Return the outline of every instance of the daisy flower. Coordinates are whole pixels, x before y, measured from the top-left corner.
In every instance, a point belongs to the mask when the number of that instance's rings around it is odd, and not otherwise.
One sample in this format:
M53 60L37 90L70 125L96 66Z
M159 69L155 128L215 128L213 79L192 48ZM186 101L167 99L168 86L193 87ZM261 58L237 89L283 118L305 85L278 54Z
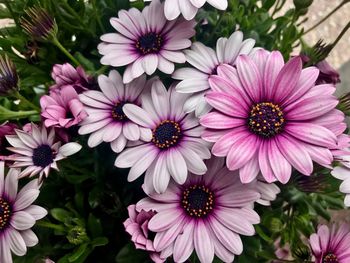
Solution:
M117 153L123 150L128 141L150 140L149 132L147 129L140 127L131 121L125 114L123 110L125 104L131 104L140 105L140 101L139 97L141 93L152 81L146 81L145 74L129 83L124 85L120 75L117 71L114 70L109 72L109 76L101 75L97 78L101 91L87 91L80 95L81 102L82 101L89 116L80 124L79 135L91 134L88 141L89 147L95 147L104 141L111 143L111 148Z
M41 115L44 119L44 123L46 127L52 127L50 126L65 128L69 128L76 125L86 118L87 114L83 106L75 89L71 86L65 86L60 89L51 90L50 95L45 95L40 98L41 111Z
M164 262L164 259L161 258L159 253L155 251L153 244L152 236L152 232L148 230L148 226L149 220L156 214L153 210L147 211L142 210L138 212L135 205L130 205L128 208L129 217L124 223L125 230L131 235L131 240L134 242L136 249L144 250L149 252L151 258L154 262L159 263Z
M241 54L250 54L256 41L252 39L247 39L243 41L243 34L239 31L235 31L228 39L223 37L217 40L216 51L209 47L204 46L201 42L197 42L192 45L191 50L185 50L186 60L193 67L187 67L176 70L173 74L174 79L180 80L176 87L176 90L181 93L187 93L191 94L184 106L185 112L190 112L195 111L196 116L201 116L210 111L211 107L206 101L204 97L205 93L210 89L209 80L212 75L216 75L218 66L224 63L226 64L235 65L237 57Z
M180 14L181 13L184 17L186 20L190 20L194 18L199 8L200 9L206 2L208 3L215 8L221 10L226 10L228 6L228 1L226 0L203 0L199 1L195 0L166 0L165 2L164 9L165 17L169 20L173 20L177 18ZM133 2L137 0L129 0ZM146 1L151 1L149 0L143 0Z
M315 259L315 263L343 263L350 262L350 249L349 245L350 241L350 229L348 224L344 223L338 227L337 225L333 225L330 229L327 225L322 225L318 227L318 231L310 236L310 240L309 240L313 255Z
M38 180L33 180L26 185L18 192L18 181L19 169L10 169L6 177L4 174L4 162L0 162L0 262L7 263L12 263L11 250L16 256L21 256L25 255L27 251L27 247L33 247L38 243L38 239L34 232L31 229L37 220L39 220L47 215L47 211L41 207L36 205L32 205L39 195L39 185Z
M126 104L123 109L126 116L141 127L146 128L149 134L148 142L141 142L135 146L127 149L118 156L115 163L116 167L125 168L131 167L128 177L128 181L132 181L141 176L146 170L145 179L145 184L147 189L154 189L159 193L164 192L168 185L171 177L179 184L183 184L186 180L188 171L199 175L205 173L207 169L203 159L210 158L209 144L202 140L201 135L204 129L199 124L198 119L192 114L185 114L182 109L186 96L178 93L171 87L168 92L160 80L155 80L150 91L142 96L142 108L132 104Z
M74 154L82 148L78 143L72 142L61 145L60 141L55 142L55 132L53 128L48 131L43 125L40 130L37 125L31 124L31 133L16 129L16 135L7 135L6 138L12 147L7 148L12 152L16 153L6 158L14 162L10 167L19 168L26 167L19 175L20 178L27 176L31 177L35 175L39 174L39 181L41 182L44 176L48 177L51 168L58 170L57 161L64 159L69 156Z
M335 108L338 103L337 98L332 95L336 89L332 84L314 85L320 71L314 67L302 69L302 63L300 57L295 57L285 64L281 52L275 51L270 53L261 49L256 51L252 57L242 55L237 59L236 68L228 65L222 65L218 67L218 76L213 76L209 80L212 90L206 94L206 100L215 109L201 118L200 123L209 129L202 135L204 139L215 143L211 152L216 156L227 157L226 162L227 167L231 170L239 169L241 181L247 183L254 179L260 171L267 182L279 181L284 184L290 179L292 167L305 175L310 175L313 170L313 161L325 166L332 163L333 157L330 149L336 145L337 141L336 135L329 127L329 121L335 123L335 127L342 123L344 117Z
M194 250L202 263L212 262L215 254L224 262L232 262L235 255L242 254L243 246L240 235L252 236L255 232L253 224L258 224L260 220L259 215L252 209L253 203L259 199L260 195L257 190L255 183L243 185L236 174L223 166L224 162L213 157L208 163L208 172L201 176L191 174L183 185L179 185L172 181L166 191L162 194L148 193L148 197L143 199L136 204L136 210L154 210L158 213L152 217L148 223L148 229L156 233L153 244L156 251L160 252L163 259L173 254L174 262L183 262L187 260Z
M166 20L163 12L164 4L157 0L153 0L150 5L144 8L141 13L138 9L132 7L129 11L121 10L118 14L118 18L111 18L110 23L116 29L117 33L109 33L101 36L102 43L98 47L99 53L103 56L101 60L101 64L115 66L113 67L127 66L123 78L125 84L145 73L149 75L153 74L157 68L168 75L174 72L174 63L184 63L186 59L182 51L192 45L190 39L195 33L194 27L196 23L193 20L187 21L181 18L170 22Z

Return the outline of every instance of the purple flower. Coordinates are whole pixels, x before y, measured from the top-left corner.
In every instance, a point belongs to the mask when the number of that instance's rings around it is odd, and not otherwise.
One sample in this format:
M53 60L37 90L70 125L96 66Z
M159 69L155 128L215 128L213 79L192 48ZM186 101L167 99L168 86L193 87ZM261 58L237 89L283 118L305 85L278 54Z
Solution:
M33 247L38 243L38 239L34 232L31 229L34 225L36 221L46 216L47 211L41 207L36 205L31 204L36 200L40 193L38 180L33 180L26 185L18 192L18 183L19 169L10 169L6 177L4 175L4 162L0 162L0 262L7 263L12 263L11 250L16 256L21 256L25 255L27 251L27 247Z
M163 261L165 260L161 258L159 253L155 251L151 237L152 232L148 229L148 225L150 220L156 213L152 211L146 211L142 210L138 212L135 205L131 205L128 207L129 217L124 223L125 229L131 236L131 239L134 243L136 248L144 250L150 252L150 256L153 261L157 263L165 262Z
M134 142L141 139L145 140L149 137L149 133L147 129L140 127L131 121L125 114L123 109L126 103L138 105L141 103L139 97L143 90L147 88L152 81L146 81L146 76L144 75L134 80L128 84L123 84L120 74L114 70L110 72L108 77L103 75L99 76L98 81L101 91L87 91L80 95L80 99L85 104L85 109L89 115L81 124L82 127L79 130L79 134L91 134L88 141L89 147L94 147L98 145L103 141L111 143L112 150L116 152L121 152L125 147L128 141Z
M15 129L16 135L7 135L6 138L13 147L8 148L10 151L16 153L6 158L15 162L10 167L19 168L26 167L19 175L19 177L23 177L27 176L31 177L39 173L39 181L41 182L44 176L48 177L51 168L58 170L57 161L61 160L79 151L82 147L78 143L72 142L61 145L61 141L55 141L55 132L53 128L49 129L49 134L43 125L40 130L35 124L31 124L31 132L27 132Z
M332 225L331 229L325 225L320 225L317 232L311 235L309 240L313 255L315 258L315 263L345 263L350 262L350 245L349 247L350 239L350 229L348 224L344 223L338 227L336 224Z
M205 173L207 169L203 159L210 158L209 144L200 138L204 128L199 125L198 120L193 114L186 114L183 110L183 104L188 96L176 92L173 86L167 91L160 80L156 80L153 84L151 91L142 97L142 108L132 104L126 104L123 109L127 117L142 128L146 130L144 140L123 151L117 158L115 163L116 167L125 168L131 167L128 177L128 181L133 181L145 172L145 185L147 189L155 189L156 192L160 193L165 191L169 183L171 177L179 184L183 184L186 180L188 171L200 175Z
M248 184L242 184L236 172L229 171L224 165L223 159L212 158L208 163L208 172L203 175L190 174L184 185L179 185L172 181L166 191L162 194L151 193L147 192L148 197L141 200L136 204L137 211L146 210L144 211L154 210L158 213L152 217L148 224L148 229L156 233L153 244L156 251L160 252L161 258L166 258L173 254L174 262L183 262L187 260L194 250L202 263L212 262L215 255L225 262L233 262L235 255L242 254L243 246L240 235L252 236L255 232L253 224L258 224L260 220L259 215L252 209L253 203L259 199L260 195L257 190L255 182Z
M205 101L205 93L210 89L209 80L211 76L217 74L217 67L222 64L235 65L237 57L241 54L250 54L253 49L255 42L253 39L247 39L243 41L243 34L239 31L235 31L228 39L223 37L217 40L216 51L211 48L205 46L201 43L197 42L192 45L191 50L186 50L184 51L187 61L192 67L180 68L173 73L173 79L181 80L176 87L176 92L192 94L187 100L184 106L185 113L195 111L196 116L201 116L209 112L213 108Z
M42 112L41 114L44 119L44 123L47 128L53 126L55 127L70 128L70 127L78 124L88 116L83 106L75 89L71 86L64 86L60 89L51 90L49 96L45 95L41 97L40 102Z
M335 85L338 83L340 83L340 76L338 72L325 60L323 60L315 65L320 71L319 77L318 78L316 82L316 84L322 84L329 83Z
M1 96L5 96L10 95L10 94L19 90L18 83L19 80L15 65L14 64L8 57L6 54L4 57L0 55L0 94Z
M194 27L196 23L193 20L187 21L182 18L172 21L166 21L163 10L165 5L158 0L153 0L150 5L144 8L141 12L135 8L131 8L129 11L121 10L118 14L118 18L111 18L110 23L115 28L118 33L110 33L101 36L102 43L98 47L99 53L103 56L101 60L101 64L115 66L113 67L127 66L123 78L125 84L145 73L149 75L153 74L157 68L161 71L167 74L171 74L174 70L174 63L183 63L187 60L181 50L189 47L191 43L190 39L195 33Z
M76 69L68 63L63 64L57 64L53 67L51 75L53 79L57 82L50 88L53 89L59 89L65 86L71 86L75 89L77 93L82 93L82 92L90 89L95 86L94 79L86 74L83 68L79 65Z
M248 183L255 178L260 171L267 182L279 181L284 184L289 181L293 167L304 175L310 175L313 171L313 161L323 165L330 165L334 159L330 150L336 145L338 132L344 129L344 114L334 108L338 103L337 98L332 95L336 89L332 84L314 85L320 71L314 67L302 69L302 63L300 57L295 57L285 64L281 53L276 51L270 53L260 48L250 57L242 55L237 59L236 68L228 65L222 65L218 67L218 76L212 76L209 81L212 89L206 96L208 103L215 109L201 118L200 123L209 129L202 134L204 139L215 143L211 152L216 156L227 157L226 161L227 167L231 170L239 169L242 182Z

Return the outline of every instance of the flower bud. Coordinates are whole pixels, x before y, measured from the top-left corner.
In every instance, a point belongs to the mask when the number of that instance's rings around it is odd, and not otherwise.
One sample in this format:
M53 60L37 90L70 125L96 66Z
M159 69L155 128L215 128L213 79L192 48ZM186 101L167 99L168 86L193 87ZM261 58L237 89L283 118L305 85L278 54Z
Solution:
M47 40L56 36L58 28L55 19L44 9L40 7L32 7L26 10L25 9L26 17L20 18L20 23L25 32L34 39L39 40Z
M0 55L0 95L3 96L9 95L13 92L18 90L18 77L15 65L14 64L8 57L6 54L4 57Z
M78 226L74 226L76 227L71 228L68 233L67 237L68 241L72 244L77 245L81 244L85 242L89 239L86 233L86 231L84 227Z

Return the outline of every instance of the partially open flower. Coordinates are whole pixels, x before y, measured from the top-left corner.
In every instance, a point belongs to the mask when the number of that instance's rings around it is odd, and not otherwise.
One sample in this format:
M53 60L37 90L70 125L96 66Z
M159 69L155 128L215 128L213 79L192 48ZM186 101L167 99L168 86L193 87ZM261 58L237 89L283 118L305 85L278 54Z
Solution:
M47 10L37 6L29 8L25 11L27 16L20 19L20 23L22 27L28 35L37 40L47 40L56 36L58 28L55 19L49 14Z
M10 94L13 92L18 90L18 77L17 73L16 68L13 62L9 59L7 55L3 56L0 55L0 94L1 96L5 96Z
M49 88L52 89L58 89L62 88L66 86L72 86L79 94L85 91L92 89L97 84L93 77L87 75L83 68L79 66L75 69L70 63L66 63L62 64L54 64L51 75L55 82L56 83Z
M15 134L15 128L17 128L17 125L13 123L10 123L6 122L0 125L0 160L3 160L5 156L6 156L11 153L5 148L9 146L10 146L7 142L5 138L6 135L10 135Z

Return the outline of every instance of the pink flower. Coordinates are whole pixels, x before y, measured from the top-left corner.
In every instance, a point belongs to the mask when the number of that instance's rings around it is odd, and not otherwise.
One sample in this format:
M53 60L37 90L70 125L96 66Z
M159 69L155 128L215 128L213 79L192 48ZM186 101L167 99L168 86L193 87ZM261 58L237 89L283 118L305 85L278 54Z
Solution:
M16 135L7 135L6 138L13 147L9 147L8 150L15 153L7 158L7 159L15 162L10 167L19 168L26 167L19 175L20 178L27 176L31 177L38 174L40 183L44 177L48 177L51 168L58 170L57 161L67 158L69 156L74 154L82 148L78 143L72 142L61 145L62 143L56 140L54 128L50 128L49 134L44 125L40 128L33 123L29 133L22 130L15 129Z
M181 50L189 47L192 44L190 39L195 33L194 27L196 23L193 20L187 21L182 18L172 21L166 21L163 10L165 5L158 0L153 0L150 5L144 8L141 13L138 9L132 7L129 11L121 10L118 14L118 18L111 18L110 23L115 28L118 33L109 33L101 36L102 43L98 47L99 53L103 56L101 60L101 64L106 65L110 65L114 67L127 66L123 78L123 82L127 83L143 74L151 75L158 69L167 74L171 74L175 69L174 63L183 63L187 60Z
M173 254L174 262L183 262L187 260L194 250L202 263L208 263L213 261L215 255L225 262L233 262L235 255L242 254L243 246L240 235L252 236L255 232L253 224L258 224L260 220L259 215L252 209L253 203L259 199L260 195L257 190L255 182L248 184L242 184L235 172L229 171L224 165L223 159L212 158L208 163L208 172L202 176L191 174L183 185L179 185L172 181L167 189L163 194L147 193L148 197L141 200L136 204L137 211L146 210L144 211L154 210L158 213L152 217L148 224L148 229L156 233L153 244L156 251L160 252L161 258L166 258Z
M5 263L12 263L11 251L18 256L24 256L27 251L27 247L33 247L38 243L38 239L34 232L30 229L35 225L35 222L46 216L47 211L41 207L36 205L32 205L39 195L40 191L39 192L40 185L37 180L33 180L27 184L18 192L18 178L20 171L17 169L10 169L6 177L4 175L4 162L0 162L0 262Z
M142 108L132 104L126 104L123 108L125 115L142 129L144 129L145 136L143 141L131 145L118 156L115 162L116 167L127 168L131 167L128 177L129 182L135 180L145 172L145 185L147 189L153 189L160 194L165 191L172 177L179 184L183 184L186 180L189 171L195 174L200 175L205 173L207 169L203 159L210 159L209 144L204 141L201 137L204 128L200 126L197 118L193 114L186 114L183 110L183 105L187 97L186 95L175 92L173 85L168 91L160 80L155 80L153 84L150 92L144 94L142 98Z
M317 232L311 235L309 240L313 255L315 258L315 263L345 263L350 262L350 229L348 224L343 223L340 227L334 225L330 228L325 225L320 225Z
M63 64L57 64L53 67L51 75L53 79L57 82L50 88L53 89L59 89L65 86L71 86L75 89L78 94L86 90L88 90L95 85L94 83L94 79L86 74L83 68L80 66L75 69L73 66L68 63Z
M338 103L337 98L332 95L336 89L332 84L314 85L320 71L314 67L302 69L302 63L300 57L295 57L285 64L281 53L276 51L270 53L261 49L256 51L252 57L242 55L237 59L236 68L228 65L222 65L218 67L218 76L212 76L209 81L212 89L206 96L208 103L215 109L200 119L200 123L209 129L201 136L208 141L215 142L211 152L216 156L227 157L226 161L227 167L231 170L239 169L241 181L245 183L250 182L261 172L267 182L279 181L284 184L289 181L293 167L302 174L309 175L313 172L313 161L323 165L330 165L334 159L330 150L336 146L339 127L344 128L344 114L334 108Z
M153 261L157 263L165 262L163 261L165 260L161 258L159 253L155 251L153 244L153 240L151 238L151 232L148 228L149 221L156 213L152 211L146 211L142 210L138 212L135 205L131 205L128 207L129 217L124 223L125 229L131 236L131 239L134 243L136 248L151 252L150 253L150 256Z
M17 127L17 125L13 123L6 122L0 125L0 160L4 160L6 156L8 156L10 153L6 148L9 146L6 140L6 135L10 135L15 134L15 130Z
M134 142L140 140L146 140L149 136L148 130L138 126L127 117L124 112L124 104L130 104L141 105L140 97L143 90L148 88L153 80L146 81L146 76L143 75L128 84L123 84L120 74L116 70L111 70L109 76L101 75L97 78L101 91L87 91L80 95L80 99L84 103L86 111L89 115L81 124L79 131L79 135L91 134L88 140L89 147L95 147L104 141L110 143L112 150L118 153L122 151L129 141Z
M82 103L81 102L77 93L72 86L65 86L60 89L51 90L50 95L45 95L40 98L40 103L42 110L41 116L44 118L44 123L47 128L52 126L56 127L69 128L73 126L78 124L87 117L87 114Z

